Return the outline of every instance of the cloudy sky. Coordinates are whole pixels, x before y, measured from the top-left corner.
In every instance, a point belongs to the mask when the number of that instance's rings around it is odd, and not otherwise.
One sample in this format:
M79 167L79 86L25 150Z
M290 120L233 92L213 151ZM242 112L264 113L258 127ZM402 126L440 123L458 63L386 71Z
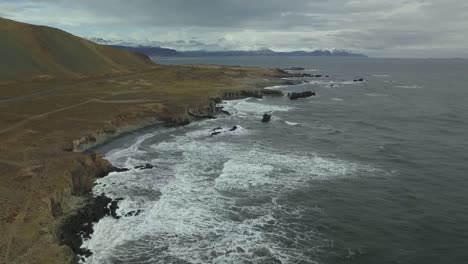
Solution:
M227 49L252 49L269 48L279 51L293 50L344 49L378 57L468 57L468 0L131 0L0 0L0 16L20 21L57 27L83 37L100 37L106 39L155 44L183 50L198 49L220 50Z

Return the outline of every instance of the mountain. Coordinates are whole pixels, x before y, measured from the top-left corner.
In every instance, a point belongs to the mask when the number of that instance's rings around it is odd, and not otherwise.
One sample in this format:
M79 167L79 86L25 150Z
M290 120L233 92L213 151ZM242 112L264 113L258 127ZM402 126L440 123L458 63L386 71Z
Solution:
M217 56L315 56L338 57L368 57L362 54L358 54L345 51L331 50L333 51L325 50L318 50L310 52L306 51L276 52L268 49L266 50L244 51L206 51L202 50L198 51L190 51L180 52L182 55L192 57Z
M150 57L207 57L212 56L219 57L242 56L311 56L334 57L367 57L366 55L348 52L348 51L333 50L331 51L327 50L305 51L277 52L267 49L250 51L238 50L216 51L197 50L195 51L178 51L174 49L164 48L160 47L142 46L109 45L110 46L130 51L142 53Z
M75 36L61 30L49 27L32 25L0 18L0 57L2 61L0 65L0 80L30 79L38 76L45 75L60 78L78 77L85 75L93 75L117 72L124 72L141 69L152 66L153 62L145 55L127 51L120 49L98 44Z
M338 57L368 57L365 55L351 52L344 50L338 50L334 49L330 50L301 51L277 52L267 48L263 48L258 50L226 50L220 51L198 50L183 51L167 48L160 47L157 41L131 42L119 39L109 40L97 37L88 38L88 39L98 44L107 45L131 51L143 53L151 57L170 57L174 56L183 57L198 57L215 56L219 57L232 56L315 56Z

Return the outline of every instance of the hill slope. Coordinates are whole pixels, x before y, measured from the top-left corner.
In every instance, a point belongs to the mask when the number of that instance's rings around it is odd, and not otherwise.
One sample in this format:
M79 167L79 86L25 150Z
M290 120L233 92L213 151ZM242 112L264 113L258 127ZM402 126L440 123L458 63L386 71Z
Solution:
M42 26L31 25L0 18L0 58L2 62L0 66L0 80L28 79L42 75L50 75L54 77L78 77L84 75L123 72L145 68L153 65L150 59L144 55L100 45L84 39L80 38L58 29Z

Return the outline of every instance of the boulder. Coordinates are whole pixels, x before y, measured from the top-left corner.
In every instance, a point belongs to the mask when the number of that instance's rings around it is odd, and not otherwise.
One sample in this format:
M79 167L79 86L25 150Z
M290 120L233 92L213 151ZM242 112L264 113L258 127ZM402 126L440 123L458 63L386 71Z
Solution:
M111 173L112 172L123 172L130 171L128 170L130 169L126 168L112 167Z
M352 80L355 82L364 82L364 79L363 78L359 78L359 79Z
M289 94L290 101L291 100L295 100L301 98L308 98L306 97L316 96L316 93L311 91L307 91L303 92L298 92L300 93L293 92Z
M263 122L265 123L270 121L272 116L270 114L266 113L263 115L262 122Z
M150 164L146 163L148 164L143 165L135 166L135 169L143 170L150 169L154 168L154 166Z
M233 126L229 131L233 131L237 130L238 127L237 126Z

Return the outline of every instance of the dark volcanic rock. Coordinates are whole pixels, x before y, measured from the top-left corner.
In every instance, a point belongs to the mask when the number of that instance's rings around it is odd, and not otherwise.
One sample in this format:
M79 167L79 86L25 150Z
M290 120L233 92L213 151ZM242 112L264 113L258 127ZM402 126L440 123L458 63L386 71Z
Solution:
M291 74L291 77L296 77L300 78L309 77L314 77L314 75L306 73L294 73L296 74Z
M135 166L135 169L143 170L150 169L154 168L154 166L150 164L146 163L148 164L143 165Z
M98 222L102 218L107 215L118 218L116 211L118 208L118 201L112 201L112 199L103 195L90 197L83 208L79 209L76 213L65 220L61 228L61 233L60 237L61 243L69 246L76 255L88 257L93 253L87 249L81 248L83 242L82 237L85 239L90 239L93 232L93 224Z
M364 79L363 78L359 78L359 79L352 80L355 82L364 82Z
M306 92L302 92L298 93L294 92L290 94L289 95L290 100L295 100L301 98L305 98L313 96L317 95L315 94L317 93L310 91L304 91Z
M214 128L211 132L211 136L213 136L221 134L222 127L216 127L218 128Z
M201 113L202 114L194 113L189 111L188 114L193 117L201 119L216 119L217 117L211 114L207 114Z
M270 121L272 116L270 114L266 113L263 115L262 122L263 122L265 123Z
M237 130L238 127L237 126L233 126L229 131L233 131Z
M301 83L301 81L299 81L287 80L283 82L282 85L296 85Z
M301 67L291 67L284 70L290 70L301 71L306 69L302 67Z
M128 170L130 169L126 168L112 167L111 173L112 172L123 172L130 171Z

